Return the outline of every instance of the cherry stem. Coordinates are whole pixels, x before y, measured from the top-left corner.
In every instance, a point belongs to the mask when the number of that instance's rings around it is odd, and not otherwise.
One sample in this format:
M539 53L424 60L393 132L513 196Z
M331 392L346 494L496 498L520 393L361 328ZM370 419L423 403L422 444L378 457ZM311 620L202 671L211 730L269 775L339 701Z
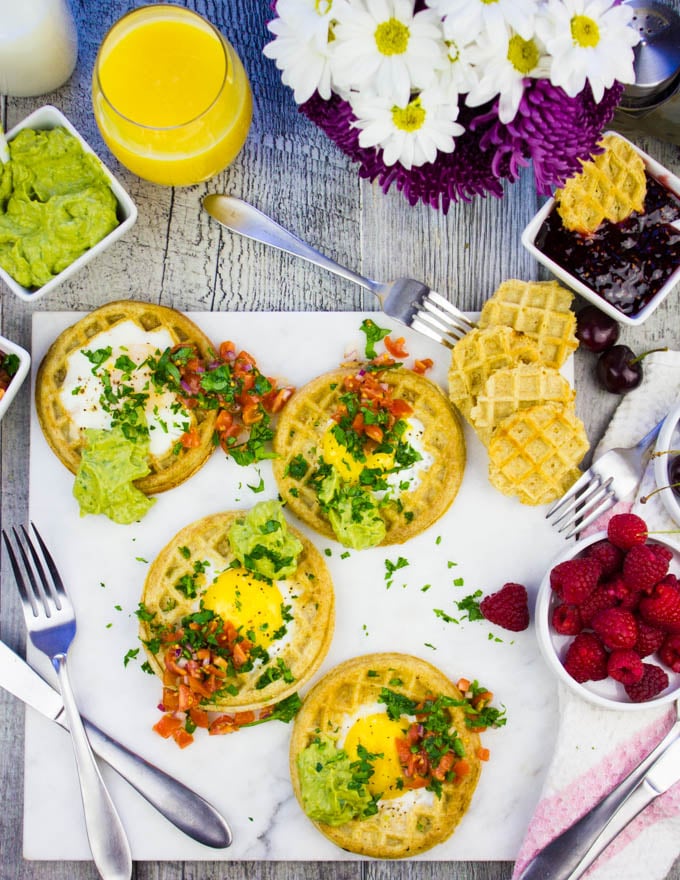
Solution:
M664 347L658 348L646 351L632 359L633 360L628 361L629 366L636 364L644 359L648 355L652 353L669 351L668 346Z
M680 482L676 482L671 484L670 484L656 488L652 491L639 499L640 503L645 504L651 497L660 492L666 489L672 489L680 487Z
M661 450L653 452L651 456L652 458L659 457L670 454L680 454L680 449L668 449L666 450Z

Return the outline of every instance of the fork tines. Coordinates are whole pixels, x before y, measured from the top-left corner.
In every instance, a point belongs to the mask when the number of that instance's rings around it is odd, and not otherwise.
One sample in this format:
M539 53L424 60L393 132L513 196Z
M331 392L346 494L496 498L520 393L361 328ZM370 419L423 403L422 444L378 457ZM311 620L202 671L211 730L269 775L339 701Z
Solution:
M581 476L568 491L548 509L546 516L559 533L566 532L565 538L570 538L587 527L617 502L617 498L612 486L613 478L604 479L597 474L588 471Z
M477 326L467 318L465 314L436 292L430 291L422 300L411 323L411 327L421 333L450 348L471 330Z
M24 526L20 525L20 531L13 527L13 541L7 531L2 530L2 534L20 595L25 606L30 606L35 617L40 615L38 603L42 605L46 615L50 617L54 609L61 610L65 591L64 586L53 559L35 525L31 524L42 553L42 559ZM46 565L51 577L46 576L44 565ZM19 563L19 555L23 564Z

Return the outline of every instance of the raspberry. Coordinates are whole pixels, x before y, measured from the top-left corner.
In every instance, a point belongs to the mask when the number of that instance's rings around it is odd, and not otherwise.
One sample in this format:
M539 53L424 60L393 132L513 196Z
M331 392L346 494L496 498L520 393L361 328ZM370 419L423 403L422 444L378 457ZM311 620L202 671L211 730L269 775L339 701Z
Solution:
M639 612L644 621L667 632L680 633L680 590L672 583L665 580L654 586L651 595L642 597L639 604Z
M507 583L498 591L483 598L480 604L480 609L484 617L489 621L506 629L516 632L526 629L529 625L528 598L526 588L521 585L513 583Z
M579 608L574 605L562 604L557 606L553 610L551 620L552 626L556 632L562 635L575 635L582 631L583 627Z
M658 650L658 656L660 660L674 672L680 672L680 634L670 634L665 639L663 643Z
M626 685L630 685L639 682L643 675L643 665L642 660L634 650L630 649L619 649L611 652L608 659L607 666L607 670L610 677Z
M605 647L611 650L620 649L631 649L635 645L638 635L636 618L631 611L616 607L599 611L592 619L592 627L596 634L600 636Z
M637 683L624 686L627 693L632 702L644 702L651 699L657 695L667 687L669 683L669 678L665 671L658 666L651 664L643 663L643 674L641 678Z
M592 633L586 633L582 632L575 637L568 647L565 657L564 664L566 670L576 681L581 683L590 680L601 680L607 677L607 653L600 639Z
M607 540L604 539L593 544L587 549L586 554L589 558L593 558L600 562L602 568L601 577L608 577L620 571L623 562L624 554L622 550Z
M650 544L653 551L667 562L670 563L673 558L673 554L671 550L667 547L663 545L655 543Z
M552 589L562 598L565 603L579 605L585 601L595 588L601 573L601 564L595 559L583 557L560 563L553 568L550 574L550 581Z
M646 524L642 518L634 514L627 513L614 515L608 523L607 532L609 541L617 547L625 551L638 544L644 544L647 538L647 528Z
M634 649L641 658L648 656L656 652L663 643L666 637L665 631L649 624L640 618L638 618L638 637Z
M580 608L582 622L584 627L589 627L595 614L599 611L604 609L613 607L617 605L617 600L615 596L601 586L598 586L582 604Z
M601 582L600 587L610 596L614 599L617 606L632 610L636 609L642 592L626 583L622 575L616 575L610 580L605 582Z
M661 580L668 571L669 560L657 552L649 545L635 545L627 552L623 564L623 575L626 582L640 591L650 591L653 586Z

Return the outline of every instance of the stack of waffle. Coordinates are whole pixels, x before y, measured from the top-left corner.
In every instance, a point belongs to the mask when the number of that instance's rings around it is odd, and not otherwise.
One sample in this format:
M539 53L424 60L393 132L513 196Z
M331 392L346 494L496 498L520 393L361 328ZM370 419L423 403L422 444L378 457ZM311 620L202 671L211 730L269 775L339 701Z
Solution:
M575 314L571 311L572 294L555 282L530 282L509 280L502 283L482 309L478 328L459 341L453 349L449 377L449 395L488 449L490 482L504 494L517 496L522 503L534 505L548 503L561 496L579 475L577 466L589 447L582 422L576 417L573 389L558 371L577 346Z

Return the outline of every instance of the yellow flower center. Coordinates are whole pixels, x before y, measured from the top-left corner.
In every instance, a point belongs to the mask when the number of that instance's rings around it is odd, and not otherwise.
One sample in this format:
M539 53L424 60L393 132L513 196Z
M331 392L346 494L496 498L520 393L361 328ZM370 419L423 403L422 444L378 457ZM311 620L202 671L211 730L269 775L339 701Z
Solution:
M536 66L539 60L539 52L537 47L533 40L525 40L516 34L509 40L507 57L515 69L520 73L527 76Z
M407 26L395 18L392 18L379 24L375 32L375 39L378 50L384 55L391 55L402 54L407 50L410 33Z
M460 51L455 41L446 41L447 51L447 55L450 62L454 63L458 61L460 57Z
M332 6L333 0L315 0L314 4L315 10L320 16L326 15L330 10Z
M571 33L574 43L579 46L586 48L592 48L598 45L600 38L598 24L588 16L578 15L571 18Z
M392 110L392 119L396 128L408 132L412 132L416 131L422 127L426 117L426 110L421 106L419 96L411 101L404 107L400 107L394 106Z
M486 5L491 5L499 1L497 0L481 0L482 3Z

